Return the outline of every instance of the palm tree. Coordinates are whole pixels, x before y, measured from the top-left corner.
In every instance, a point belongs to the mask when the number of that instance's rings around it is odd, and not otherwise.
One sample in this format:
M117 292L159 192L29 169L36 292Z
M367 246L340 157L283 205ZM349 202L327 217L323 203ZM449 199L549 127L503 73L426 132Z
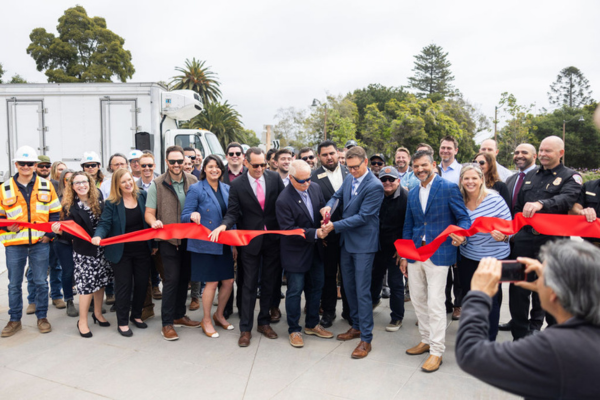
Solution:
M201 112L187 123L182 124L182 128L187 129L204 129L212 132L217 136L223 148L233 141L239 141L244 139L244 134L241 120L241 116L227 101L222 104L217 102L209 103L205 106Z
M172 90L176 90L185 89L192 90L198 93L202 100L204 108L210 103L214 102L221 98L221 92L219 88L220 83L218 82L216 74L209 70L210 67L205 67L205 61L196 60L194 57L192 60L186 59L185 68L179 67L175 67L176 71L181 72L183 75L174 76L170 84Z

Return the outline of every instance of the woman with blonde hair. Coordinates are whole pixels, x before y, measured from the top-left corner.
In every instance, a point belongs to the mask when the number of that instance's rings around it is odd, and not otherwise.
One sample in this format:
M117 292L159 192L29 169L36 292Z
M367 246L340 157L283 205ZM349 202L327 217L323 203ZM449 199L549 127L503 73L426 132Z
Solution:
M138 328L143 329L147 328L147 324L141 320L142 310L149 281L150 267L152 262L150 253L151 249L149 242L130 242L106 246L105 255L113 267L115 278L116 309L118 322L118 331L122 336L131 337L133 333L129 326L129 320ZM92 239L94 245L99 246L101 239L149 228L144 219L147 192L139 189L130 172L125 169L118 169L112 176L110 196L106 199L106 204L100 221Z
M67 168L66 164L60 161L56 161L52 164L51 168L51 172L50 177L52 180L59 181L61 173L65 170L67 169Z
M105 288L112 277L112 271L104 256L104 249L93 246L89 242L70 235L62 231L60 221L52 225L53 232L64 237L71 239L73 247L74 277L79 295L79 318L77 325L80 335L86 338L92 337L92 333L89 327L87 315L93 296L94 300L94 309L92 316L94 323L99 322L102 327L111 325L102 315L102 302ZM61 220L73 220L84 229L91 236L101 217L104 204L101 194L97 188L91 175L85 172L76 172L71 176L70 184L65 190L62 203Z

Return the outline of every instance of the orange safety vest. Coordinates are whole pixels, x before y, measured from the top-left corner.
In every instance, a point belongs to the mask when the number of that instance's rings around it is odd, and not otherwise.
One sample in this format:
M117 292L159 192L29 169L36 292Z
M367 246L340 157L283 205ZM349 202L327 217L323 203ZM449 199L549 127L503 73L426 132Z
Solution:
M0 218L15 221L35 223L42 223L49 222L49 214L61 211L61 205L57 195L51 182L36 175L36 180L30 198L30 203L28 204L16 184L13 177L8 181L3 183L0 187ZM18 232L4 231L0 231L0 239L4 246L31 244L36 243L47 233L33 229L22 229Z

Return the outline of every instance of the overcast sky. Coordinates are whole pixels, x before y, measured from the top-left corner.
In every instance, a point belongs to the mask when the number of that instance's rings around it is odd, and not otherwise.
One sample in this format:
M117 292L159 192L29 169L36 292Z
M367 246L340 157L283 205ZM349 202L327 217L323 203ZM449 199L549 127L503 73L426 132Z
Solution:
M0 61L6 70L5 79L17 73L31 82L46 82L46 75L36 70L34 60L26 53L30 32L39 26L56 34L58 19L67 8L79 4L85 7L89 16L100 16L106 19L108 28L125 39L125 48L131 51L136 72L131 82L169 81L175 74L174 67L184 65L185 59L194 57L205 61L218 74L224 99L236 106L246 127L261 133L264 125L274 123L277 109L287 107L308 108L314 98L325 99L326 94L345 94L374 82L389 86L407 85L407 78L412 75L414 56L432 42L447 50L457 89L491 118L502 91L513 93L521 104L536 103L536 108L548 107L547 91L561 69L572 65L580 68L590 82L595 100L600 99L600 1L504 1L500 2L472 1L325 1L191 1L95 1L31 0L2 2L3 21L0 25Z

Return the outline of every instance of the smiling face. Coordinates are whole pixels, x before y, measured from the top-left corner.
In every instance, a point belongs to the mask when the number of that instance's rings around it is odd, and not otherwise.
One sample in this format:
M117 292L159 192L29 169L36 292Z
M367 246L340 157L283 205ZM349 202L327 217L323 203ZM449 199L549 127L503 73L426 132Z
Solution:
M140 165L142 169L142 175L144 179L148 180L152 178L153 176L155 167L153 158L151 157L144 157L144 156L140 158Z
M193 163L191 159L191 158L186 156L184 160L183 169L185 172L190 173L192 172L193 168Z
M285 173L286 175L289 171L289 167L291 163L293 160L291 155L286 153L281 153L277 160L278 170L281 173Z
M515 165L519 170L523 171L525 170L535 163L537 156L535 152L535 148L533 146L526 144L521 144L514 150L513 160Z
M290 182L296 190L301 191L306 191L310 185L311 169L298 169L295 173L290 180ZM304 181L303 183L299 183L298 181Z
M125 173L121 178L119 182L119 186L122 194L123 196L127 194L132 194L132 193L134 189L135 182L133 178L130 173Z
M244 162L246 167L248 168L248 172L253 179L258 179L262 176L264 172L266 167L265 157L264 153L258 154L250 153L250 161L245 160Z
M488 165L486 160L484 156L483 155L479 155L475 160L479 165L483 173L486 174L488 169Z
M167 163L168 169L171 175L175 176L179 176L182 174L183 170L184 155L178 151L173 151L169 153L167 159Z
M209 182L215 182L219 180L222 174L222 172L217 163L215 160L210 160L204 168L204 171Z
M560 159L564 154L564 149L562 145L562 140L554 137L550 137L543 140L540 145L538 155L540 162L544 167L546 169L550 169L554 168L559 165Z
M230 147L226 155L226 159L229 165L235 169L238 169L241 165L244 157L242 148L238 147Z
M405 172L408 168L410 161L410 156L404 151L398 151L395 156L395 162L397 169L398 167L399 172Z
M90 188L89 182L86 176L84 175L76 175L73 179L72 183L72 187L73 189L77 194L80 199L84 199L87 198Z
M474 168L469 170L465 171L460 182L461 185L464 189L470 198L477 198L481 190L483 184L483 180L478 172Z
M376 174L378 174L384 166L385 165L385 161L378 157L375 157L371 159L370 163L372 172Z
M368 160L366 158L361 161L359 157L353 157L347 159L346 166L353 177L358 178L364 175L367 171L367 164Z
M446 163L450 164L454 161L455 157L458 152L458 149L454 147L454 142L450 141L442 141L440 146L439 153L440 156L443 162Z
M421 182L425 184L429 182L429 180L433 178L433 172L436 166L435 161L431 162L430 158L428 156L424 156L420 158L413 160L413 171L415 175Z

